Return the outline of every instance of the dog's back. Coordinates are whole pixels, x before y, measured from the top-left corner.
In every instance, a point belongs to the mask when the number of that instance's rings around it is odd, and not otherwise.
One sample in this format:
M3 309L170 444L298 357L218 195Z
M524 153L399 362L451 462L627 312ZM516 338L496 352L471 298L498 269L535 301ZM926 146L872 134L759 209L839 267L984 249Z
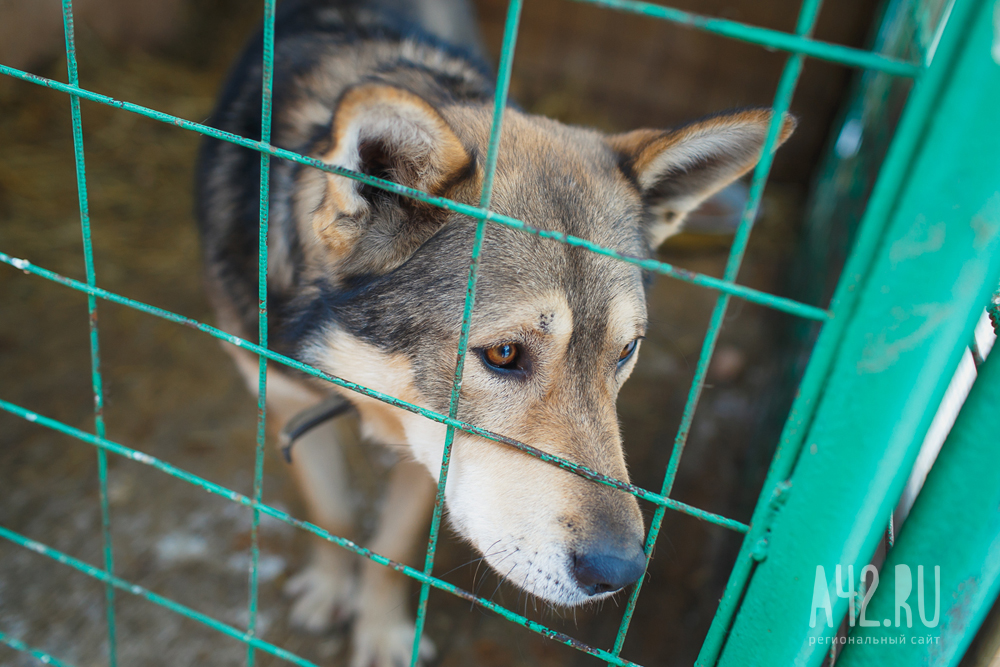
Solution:
M378 82L401 87L435 104L466 101L489 102L494 84L484 61L470 6L463 0L285 0L276 12L271 145L309 155L327 145L332 113L344 89L362 82ZM257 252L259 216L259 153L223 141L205 139L199 158L196 193L209 293L223 329L249 339L255 338L257 315ZM294 334L282 326L294 297L313 276L303 275L301 242L292 218L292 182L300 166L279 160L271 160L269 263L269 302L274 330L272 347L291 354L295 348ZM257 141L261 138L262 34L255 36L232 69L209 124L222 130Z

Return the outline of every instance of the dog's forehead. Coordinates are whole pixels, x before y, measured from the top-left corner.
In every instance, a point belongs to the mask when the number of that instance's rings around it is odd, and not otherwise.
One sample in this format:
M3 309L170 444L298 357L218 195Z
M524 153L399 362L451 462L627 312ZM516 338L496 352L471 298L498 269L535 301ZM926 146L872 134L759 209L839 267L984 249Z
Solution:
M644 257L649 251L641 229L641 198L621 171L599 132L567 126L542 118L512 114L505 125L490 209L522 221L535 228L571 235L626 255ZM480 288L487 296L481 303L497 304L516 295L521 302L538 302L538 310L544 310L548 298L540 295L563 294L578 326L592 320L622 324L608 329L635 328L631 322L644 320L645 316L641 271L635 266L583 249L514 229L491 225L485 240Z
M620 169L618 156L605 140L605 135L592 129L566 125L544 117L525 114L509 108L505 113L497 155L497 164L492 189L491 210L521 220L534 227L569 234L621 251L640 255L647 252L641 231L642 219L642 201L637 188ZM458 106L448 108L448 117L465 145L477 155L480 176L484 175L491 130L492 110ZM477 186L474 198L479 199Z
M541 330L543 317L558 316L581 348L604 348L642 332L646 315L642 275L638 266L502 224L488 223L482 251L473 319L475 334L490 330L498 339L529 327ZM513 113L505 122L490 210L521 220L538 229L568 234L630 256L646 257L650 251L641 231L641 199L624 177L599 133ZM338 308L338 319L380 345L397 349L421 349L424 341L457 336L466 291L469 261L476 221L457 213L397 270L373 280ZM463 136L466 143L488 139L488 118L466 115ZM470 203L479 197L478 183L470 182L462 194Z
M593 339L618 338L644 326L646 312L641 271L635 266L586 250L508 228L489 226L483 248L476 306L482 322L490 322L497 326L522 326L544 331L551 321L553 330L569 327L576 332L590 331Z
M642 235L640 231L642 204L638 191L621 171L615 155L598 132L589 129L567 126L548 119L514 113L508 118L501 141L493 190L492 208L535 227L574 235L598 244L633 253L642 252Z

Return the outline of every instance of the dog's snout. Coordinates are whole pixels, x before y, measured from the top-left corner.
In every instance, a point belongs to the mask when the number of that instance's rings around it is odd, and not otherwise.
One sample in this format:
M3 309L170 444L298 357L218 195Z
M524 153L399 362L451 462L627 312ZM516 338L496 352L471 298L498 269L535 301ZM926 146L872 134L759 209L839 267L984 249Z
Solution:
M609 543L602 544L598 543L573 555L573 574L580 587L588 596L592 596L617 591L637 581L643 574L645 567L645 556L640 543L636 543L630 548L622 548Z

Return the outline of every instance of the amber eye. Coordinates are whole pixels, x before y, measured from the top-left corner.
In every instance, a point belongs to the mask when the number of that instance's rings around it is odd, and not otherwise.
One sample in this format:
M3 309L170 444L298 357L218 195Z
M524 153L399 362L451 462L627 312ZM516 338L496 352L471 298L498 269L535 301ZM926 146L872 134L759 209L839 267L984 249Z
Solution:
M483 350L483 357L487 364L495 368L509 370L515 368L520 354L520 349L516 344L510 343L505 343Z
M636 348L639 339L638 338L625 345L622 350L619 357L618 364L621 365L625 363L633 354Z

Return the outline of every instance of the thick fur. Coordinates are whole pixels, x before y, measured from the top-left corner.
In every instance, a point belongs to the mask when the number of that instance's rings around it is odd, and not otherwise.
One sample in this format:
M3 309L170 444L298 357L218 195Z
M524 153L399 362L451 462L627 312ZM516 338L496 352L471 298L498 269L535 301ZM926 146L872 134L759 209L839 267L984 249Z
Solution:
M439 412L447 413L475 224L468 218L297 164L272 159L268 291L272 348L318 368ZM466 203L478 204L492 115L493 77L475 56L473 39L456 48L376 3L285 1L278 10L272 144ZM458 417L623 480L628 479L614 402L637 357L622 353L645 333L644 278L635 266L493 224L487 228ZM491 209L537 226L584 238L631 256L647 256L699 203L753 167L760 155L771 112L752 110L717 116L673 131L641 130L613 137L509 109L505 117ZM579 605L611 594L582 584L579 563L597 550L642 562L643 523L634 497L584 480L509 448L457 432L446 496L450 521L504 578L554 604ZM236 335L256 338L259 154L209 139L201 154L198 197L209 290L222 326ZM355 613L354 665L390 665L407 658L413 630L405 609L404 582L385 568L366 565L355 585L350 560L326 543L311 568L291 582L296 621L313 628ZM394 472L382 525L372 547L393 558L406 559L428 513L446 434L443 425L344 390L360 412L362 432L370 440L403 447L411 459ZM336 533L351 531L338 452L336 425L325 425L297 446L294 467L314 520ZM215 127L252 138L260 137L260 40L256 40L235 67L212 120ZM267 398L281 422L335 388L276 368ZM484 351L507 343L521 350L518 367L507 371L490 367ZM232 351L252 390L256 390L256 358ZM790 120L783 125L782 141L793 129Z

